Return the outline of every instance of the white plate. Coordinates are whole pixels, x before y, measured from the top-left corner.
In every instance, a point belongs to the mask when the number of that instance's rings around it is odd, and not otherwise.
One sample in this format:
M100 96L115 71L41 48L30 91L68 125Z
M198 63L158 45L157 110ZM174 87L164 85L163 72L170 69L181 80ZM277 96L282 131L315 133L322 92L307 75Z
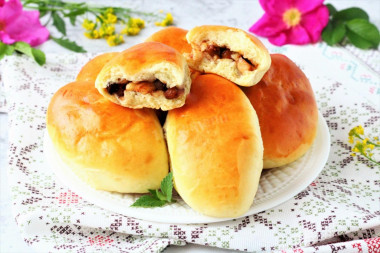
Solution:
M44 143L44 150L46 161L59 179L69 188L88 201L103 208L128 216L140 219L157 222L189 224L200 223L209 223L230 220L230 218L215 218L203 215L193 210L178 196L173 196L178 202L158 208L135 208L129 206L141 195L135 194L122 194L97 190L92 188L79 179L61 159L55 150L47 132L45 132ZM276 206L291 198L306 188L318 175L323 168L328 158L330 147L330 137L327 125L322 115L319 114L318 130L315 142L308 152L301 158L289 165L273 169L263 171L260 181L260 184L254 202L251 207L242 217L260 212Z

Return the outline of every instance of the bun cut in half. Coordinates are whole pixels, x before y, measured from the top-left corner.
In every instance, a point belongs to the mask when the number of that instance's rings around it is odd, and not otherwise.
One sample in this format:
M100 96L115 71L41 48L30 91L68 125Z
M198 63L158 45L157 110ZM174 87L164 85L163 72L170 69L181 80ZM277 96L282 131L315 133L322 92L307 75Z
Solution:
M233 83L217 75L207 74L198 76L192 83L192 91L188 97L186 103L183 107L169 111L165 125L167 141L171 162L171 168L176 189L185 202L191 207L202 214L215 217L238 217L242 215L250 208L257 190L262 169L263 146L257 116L249 101L242 91Z
M290 163L296 160L304 154L312 145L316 135L318 118L318 111L312 88L305 74L290 59L283 55L277 54L272 54L272 64L269 70L258 84L252 87L246 88L245 92L251 102L257 113L259 120L264 147L264 168L270 168L282 166Z
M161 126L153 110L149 109L134 110L117 105L109 101L99 94L95 88L93 82L84 82L78 81L66 85L57 91L52 98L47 111L47 129L51 140L62 161L66 163L80 179L96 189L124 193L144 193L151 189L156 189L160 187L160 182L168 172L168 156Z
M84 65L76 78L77 81L88 81L95 82L97 76L106 63L107 63L117 55L120 53L116 52L111 52L109 53L105 53L97 56L92 59Z
M103 96L113 102L126 107L133 108L150 108L168 110L182 106L185 102L186 97L190 90L191 82L188 66L184 57L174 49L161 43L155 42L145 42L132 47L122 52L103 67L96 80L95 86Z
M271 59L267 49L264 46L256 37L239 29L223 26L216 26L206 25L193 28L188 32L186 37L192 48L192 53L186 56L190 67L202 72L218 74L241 86L251 86L259 82L265 73L269 68L271 63Z

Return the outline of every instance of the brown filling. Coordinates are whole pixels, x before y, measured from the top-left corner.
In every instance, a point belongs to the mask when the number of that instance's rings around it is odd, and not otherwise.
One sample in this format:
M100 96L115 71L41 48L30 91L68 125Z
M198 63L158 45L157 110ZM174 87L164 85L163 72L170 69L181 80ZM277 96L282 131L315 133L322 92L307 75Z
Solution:
M238 70L242 73L246 71L253 71L256 67L252 62L245 58L240 54L236 52L234 52L229 49L225 47L220 47L216 45L210 45L204 42L201 46L201 49L207 59L215 61L219 59L230 59L236 62L236 66Z
M135 83L134 82L130 82L124 79L119 79L118 82L108 84L107 88L106 88L109 94L112 95L116 94L119 98L124 96L124 90L138 92L144 94L157 95L162 92L166 99L174 99L179 97L184 91L183 89L179 89L176 87L171 88L167 88L166 84L157 79L155 81L151 82L144 81Z

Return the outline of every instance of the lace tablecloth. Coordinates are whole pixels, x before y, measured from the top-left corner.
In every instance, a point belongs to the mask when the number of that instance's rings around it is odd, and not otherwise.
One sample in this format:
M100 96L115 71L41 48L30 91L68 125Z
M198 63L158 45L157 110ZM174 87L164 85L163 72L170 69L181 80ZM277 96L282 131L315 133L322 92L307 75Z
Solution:
M45 114L50 98L58 88L73 80L82 65L91 58L93 54L47 54L47 65L40 67L26 57L8 57L2 61L2 81L5 88L1 92L6 94L9 122L9 176L16 221L26 242L38 252L157 252L170 245L181 245L192 243L244 251L323 252L327 249L342 252L379 252L380 242L380 169L361 157L350 157L351 147L347 140L348 131L359 123L365 127L366 133L379 136L380 106L380 89L378 65L371 65L364 56L349 48L331 48L322 43L304 47L269 47L269 51L285 54L295 61L305 71L311 82L316 95L319 108L328 124L332 140L329 160L321 174L304 190L283 204L261 213L226 222L196 225L178 225L149 222L128 217L102 209L87 202L74 192L61 185L44 161L42 141L45 127ZM379 58L378 51L368 51L376 56L368 59Z

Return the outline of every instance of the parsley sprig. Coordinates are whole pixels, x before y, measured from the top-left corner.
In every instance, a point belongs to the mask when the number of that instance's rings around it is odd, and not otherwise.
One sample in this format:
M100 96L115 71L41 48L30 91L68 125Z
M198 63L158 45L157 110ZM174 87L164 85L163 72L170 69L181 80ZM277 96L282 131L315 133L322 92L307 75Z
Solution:
M137 199L131 206L134 207L160 207L168 203L172 203L176 202L173 198L172 200L173 179L172 172L171 172L162 180L161 184L160 189L151 190L151 189L148 190L150 194L148 195L144 195Z

